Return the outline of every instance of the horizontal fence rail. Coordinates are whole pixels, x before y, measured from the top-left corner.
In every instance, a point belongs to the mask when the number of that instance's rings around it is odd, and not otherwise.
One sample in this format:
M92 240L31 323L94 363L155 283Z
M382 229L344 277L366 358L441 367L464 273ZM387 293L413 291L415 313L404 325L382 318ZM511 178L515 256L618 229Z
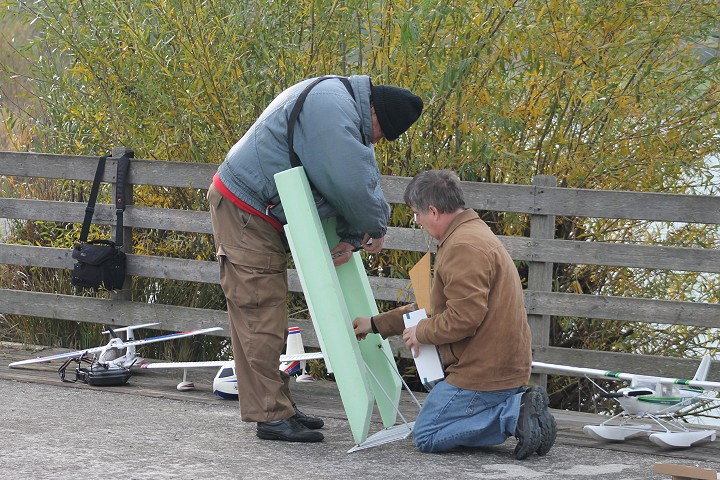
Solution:
M557 316L718 328L720 324L720 305L713 304L552 292L552 281L535 280L533 289L525 290L525 300L531 325L536 321L534 334L534 358L540 361L616 370L638 367L641 373L658 372L675 376L680 372L692 373L698 362L684 359L565 349L547 345L548 326L539 319ZM553 224L556 216L711 224L720 223L720 197L560 188L539 183L534 185L505 185L463 182L467 206L482 211L505 212L528 215L531 220ZM499 236L513 259L545 272L554 264L598 265L720 274L720 250L685 246L663 246L557 239L534 234L531 227L531 237ZM0 284L0 313L92 322L102 318L104 323L119 325L160 321L163 329L178 331L228 324L225 311L137 302L115 298L100 298L18 290ZM15 177L14 181L45 179L92 182L98 157L30 153L0 152L0 177ZM208 188L218 165L132 159L127 183L134 185L193 189L202 193ZM158 255L128 254L128 276L218 284L219 268L213 259L171 258ZM163 230L212 235L209 212L158 208L128 204L124 217L124 228ZM70 223L82 223L86 203L17 198L0 198L0 219ZM44 246L0 243L0 264L57 269L72 269L71 250ZM424 252L435 247L422 229L390 227L384 245L385 249ZM380 301L410 302L414 299L408 279L371 276L370 281L375 298ZM400 204L410 178L383 176L380 183L389 203ZM114 226L116 218L114 205L98 204L92 222L99 225ZM305 346L318 347L318 342L307 320L291 319L291 325L303 325ZM115 181L116 161L109 157L103 179L107 184ZM289 289L294 292L302 291L297 271L288 271ZM398 339L390 341L397 356L409 357L407 351ZM720 373L714 364L711 375L720 380Z

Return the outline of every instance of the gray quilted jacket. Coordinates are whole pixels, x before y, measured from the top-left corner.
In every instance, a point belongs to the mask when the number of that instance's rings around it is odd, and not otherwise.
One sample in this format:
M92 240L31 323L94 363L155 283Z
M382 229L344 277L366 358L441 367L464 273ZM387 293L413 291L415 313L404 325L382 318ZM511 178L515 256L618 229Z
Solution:
M349 77L355 96L354 100L341 81L333 79L322 81L312 89L306 99L295 126L294 147L315 190L315 198L320 218L337 217L337 232L340 239L358 247L364 233L368 233L374 238L385 236L390 211L380 186L380 175L371 141L372 129L370 106L370 77L362 75ZM274 174L290 168L287 135L287 122L298 95L313 79L308 79L285 90L275 98L240 140L232 147L218 171L221 182L237 197L261 212L266 212L269 204L275 206L269 211L283 224L287 223L274 180Z

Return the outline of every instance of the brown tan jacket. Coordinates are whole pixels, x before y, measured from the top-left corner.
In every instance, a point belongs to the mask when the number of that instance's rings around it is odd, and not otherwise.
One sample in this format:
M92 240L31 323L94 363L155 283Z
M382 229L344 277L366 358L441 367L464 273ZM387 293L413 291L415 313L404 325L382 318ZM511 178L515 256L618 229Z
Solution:
M445 368L446 380L455 387L479 391L489 391L517 387L528 384L531 367L531 334L528 325L521 284L516 267L503 245L474 210L468 209L460 214L452 221L439 244L434 267L435 271L431 292L432 317L420 321L415 334L420 343L437 345ZM412 310L412 304L375 316L375 322L379 332L384 337L402 334L404 327L402 315Z

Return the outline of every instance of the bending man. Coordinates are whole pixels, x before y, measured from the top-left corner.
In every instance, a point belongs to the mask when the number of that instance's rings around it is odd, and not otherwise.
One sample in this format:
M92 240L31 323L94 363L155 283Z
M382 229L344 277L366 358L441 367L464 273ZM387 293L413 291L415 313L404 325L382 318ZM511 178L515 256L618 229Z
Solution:
M239 141L233 146L220 166L208 193L217 257L220 264L220 280L227 302L230 332L237 377L241 419L246 422L257 422L257 436L262 439L307 442L322 441L323 420L305 415L297 409L288 387L288 376L277 367L287 333L287 244L282 225L287 223L273 176L292 167L289 157L288 121L299 96L315 79L309 79L292 86L278 95ZM422 99L407 90L392 86L372 85L368 76L326 78L310 90L299 113L292 137L294 148L313 187L320 218L337 217L337 232L341 240L330 252L342 254L334 259L335 266L347 262L353 249L361 246L371 254L381 251L390 211L380 186L380 173L376 162L373 144L383 138L394 141L417 120L423 108Z

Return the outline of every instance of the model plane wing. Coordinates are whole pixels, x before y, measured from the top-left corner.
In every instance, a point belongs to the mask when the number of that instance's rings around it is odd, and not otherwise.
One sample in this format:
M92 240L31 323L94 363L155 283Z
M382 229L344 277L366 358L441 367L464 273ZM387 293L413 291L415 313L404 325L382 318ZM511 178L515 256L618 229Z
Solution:
M161 322L153 322L155 323L150 323L138 325L134 325L120 328L115 328L111 330L109 329L100 333L105 334L109 334L112 332L119 333L117 332L132 331L139 329L159 325Z
M222 330L222 327L211 327L209 328L201 329L184 332L178 332L159 336L142 339L126 341L114 348L124 348L128 346L136 346L153 343L171 340L191 336Z
M539 362L532 362L532 366L534 373L541 373L558 374L572 376L585 376L593 378L606 378L622 380L630 382L637 378L651 379L656 383L676 385L701 388L709 390L720 390L720 382L716 382L700 380L693 380L668 377L664 377L607 371L596 369L577 367Z
M47 356L13 362L9 364L9 367L14 368L18 366L24 365L44 363L51 363L57 360L61 360L86 354L96 353L102 351L106 346L96 347L83 350L68 352Z
M174 333L148 338L123 342L116 339L103 346L63 353L42 357L9 363L9 367L13 368L18 366L43 363L52 363L53 361L75 357L100 352L107 349L123 349L132 346L137 346L152 343L171 340L221 330L221 327L210 327L210 328Z
M224 361L212 361L178 362L154 362L144 363L140 365L141 368L156 369L189 368L200 368L221 367L227 364L232 365L232 360L228 360ZM280 356L279 361L283 362L304 361L324 358L322 352L309 352L307 353L303 353L287 355L284 354Z
M304 361L318 359L323 359L323 352L310 352L308 353L288 354L284 354L280 356L279 361L281 362Z

